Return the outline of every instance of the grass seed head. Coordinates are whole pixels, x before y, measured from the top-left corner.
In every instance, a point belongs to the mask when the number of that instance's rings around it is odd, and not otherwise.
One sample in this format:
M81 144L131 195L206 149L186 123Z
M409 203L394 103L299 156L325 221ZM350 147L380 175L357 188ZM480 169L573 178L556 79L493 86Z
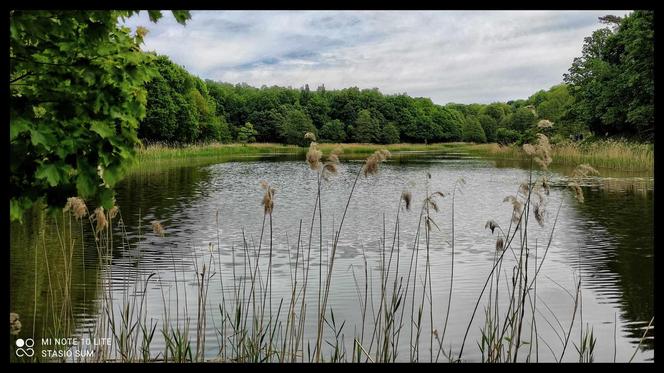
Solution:
M503 202L509 202L512 204L513 208L512 222L517 223L519 222L523 206L523 205L516 197L512 196L508 196L504 198Z
M18 335L20 331L22 326L17 313L11 312L10 313L10 334L13 335Z
M502 237L498 237L498 239L496 241L496 250L498 251L502 251L504 248L504 241Z
M543 119L539 121L537 125L538 128L552 128L554 123L546 119Z
M363 168L364 174L366 178L369 175L375 175L378 171L378 167L380 163L384 161L391 156L390 152L385 149L375 151L371 156L370 155L367 159Z
M489 228L490 229L491 229L492 234L493 234L496 227L498 227L498 224L493 220L488 220L485 225L485 229Z
M164 237L165 233L165 230L162 225L159 221L153 221L151 224L153 229L153 233L159 236Z
M308 139L312 141L316 141L316 137L314 133L310 132L306 132L304 136L305 139Z
M97 234L98 233L102 231L108 227L108 222L103 207L98 207L94 212L94 218L96 222L96 226L95 230Z
M274 205L274 195L276 190L269 185L266 181L261 181L260 185L265 191L261 204L264 206L264 214L272 214L273 209Z
M306 160L312 170L317 170L321 168L321 163L322 151L318 149L317 143L311 141L308 151L306 155Z
M66 204L63 210L65 212L71 210L77 220L82 218L83 216L87 215L88 211L87 207L85 203L81 198L77 197L69 197Z

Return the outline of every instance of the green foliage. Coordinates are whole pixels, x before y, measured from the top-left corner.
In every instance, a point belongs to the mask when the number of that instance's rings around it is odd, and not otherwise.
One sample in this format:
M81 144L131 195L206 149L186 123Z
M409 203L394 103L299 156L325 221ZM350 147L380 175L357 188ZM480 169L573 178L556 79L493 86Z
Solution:
M520 137L519 133L513 130L507 128L501 127L496 130L496 142L503 145L507 145L515 143L520 141Z
M217 108L217 102L209 92L208 86L199 78L191 75L183 68L175 64L166 56L157 56L154 60L153 65L158 75L146 85L148 91L147 114L140 124L139 131L140 138L151 141L159 141L189 143L201 141L230 141L231 134L224 116L220 114Z
M371 111L364 109L359 112L357 119L355 122L353 135L354 141L361 143L377 143L381 141L380 125L379 121L371 116Z
M304 138L305 133L311 132L317 135L317 131L308 115L301 110L295 107L291 107L287 108L284 108L285 112L279 119L278 126L280 135L284 143L302 146L307 146L310 140Z
M480 114L484 114L489 116L493 118L497 122L495 123L500 123L501 120L511 112L511 107L504 103L493 103L485 106L480 112Z
M511 118L510 124L510 128L518 132L522 133L534 126L536 121L537 117L533 109L522 107L515 111Z
M385 125L381 134L381 142L384 144L391 144L400 142L399 132L398 128L394 122L389 122L385 124Z
M337 119L326 122L320 130L320 138L325 141L340 143L345 141L347 137L343 124L340 120Z
M486 142L496 142L496 135L497 125L496 121L493 117L486 114L483 114L478 117L478 119L486 136Z
M571 85L571 94L576 99L571 111L571 116L575 121L588 124L593 133L600 135L632 136L648 140L654 139L654 11L638 10L619 20L614 28L601 28L585 39L581 57L575 58L569 72L563 79Z
M21 220L23 211L37 201L42 200L51 208L62 207L68 197L78 195L108 209L113 205L113 188L134 158L134 147L139 143L137 132L139 121L146 113L146 93L144 85L154 75L149 63L154 57L141 52L139 46L146 31L140 27L133 36L129 28L118 26L118 19L131 16L135 11L14 11L10 12L10 216L12 220ZM186 11L177 14L183 22L189 17ZM155 18L160 12L152 12Z
M465 124L463 131L463 140L469 142L483 143L487 141L487 139L483 129L477 117L471 115L471 116L466 117Z
M237 140L242 143L246 144L247 143L252 143L256 141L255 134L256 136L257 132L254 128L252 124L248 122L243 126L238 129L238 131Z

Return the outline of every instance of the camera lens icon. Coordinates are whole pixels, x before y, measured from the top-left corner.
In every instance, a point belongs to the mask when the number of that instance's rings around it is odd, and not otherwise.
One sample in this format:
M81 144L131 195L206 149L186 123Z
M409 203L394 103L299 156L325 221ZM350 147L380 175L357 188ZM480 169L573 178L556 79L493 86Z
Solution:
M34 354L34 341L31 337L25 340L20 338L15 341L15 343L17 348L16 351L16 355L20 357L26 356L31 358Z

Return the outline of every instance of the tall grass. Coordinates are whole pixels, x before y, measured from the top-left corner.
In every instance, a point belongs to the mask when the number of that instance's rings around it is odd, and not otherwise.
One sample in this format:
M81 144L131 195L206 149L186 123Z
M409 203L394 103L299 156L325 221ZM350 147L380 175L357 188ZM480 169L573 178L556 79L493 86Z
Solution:
M566 165L588 164L598 169L613 169L627 171L653 171L654 163L654 144L637 143L621 140L602 140L590 142L563 142L553 145L552 150L553 164ZM463 147L464 150L481 155L497 158L527 160L528 156L520 147L512 146L503 146L496 144L478 144L473 146Z
M61 321L59 333L68 335L82 333L95 337L110 337L113 343L109 346L101 346L88 361L111 362L206 362L355 362L436 361L463 362L468 339L480 306L484 307L479 340L475 341L483 362L531 362L540 360L539 343L544 343L559 362L574 345L579 361L593 362L596 339L590 326L583 327L580 275L572 298L571 321L566 327L553 312L556 326L540 309L547 304L537 293L537 283L555 232L558 214L552 222L548 241L542 248L528 239L532 218L542 226L548 193L547 168L555 154L543 137L539 143L525 150L532 169L528 177L513 194L504 199L512 208L506 229L491 219L485 225L496 238L493 264L466 325L465 334L458 350L444 347L454 288L454 220L455 196L466 182L461 179L455 183L452 191L427 191L422 201L413 201L409 191L403 191L395 201L395 224L388 235L384 214L378 262L379 284L370 275L370 264L363 250L362 276L352 270L358 297L359 326L335 318L334 309L329 302L334 283L338 244L357 188L367 187L363 180L379 172L379 165L391 155L386 149L375 150L356 172L339 223L323 224L324 210L328 207L321 198L321 182L333 182L341 150L313 142L307 151L306 159L317 180L317 186L310 197L313 202L308 234L300 219L295 246L288 245L290 288L277 300L273 293L273 257L274 253L272 211L280 207L268 182L262 183L264 212L258 242L243 235L241 247L231 246L232 282L224 285L218 212L216 217L217 243L200 255L192 248L190 257L176 256L169 247L175 291L173 300L170 286L163 281L160 271L141 267L140 256L146 234L157 241L168 235L168 228L155 221L152 232L139 231L138 238L129 239L121 213L116 209L89 213L82 200L74 199L64 215L67 225L59 226L62 258L67 262L62 278L50 282L64 284L62 292L50 294L64 300L65 306L53 310L53 316ZM104 269L96 279L95 286L102 295L97 306L99 316L91 329L81 331L76 328L70 297L72 252L78 248L73 232L76 227L84 243L84 224L93 233L99 267ZM450 283L444 306L439 308L434 301L431 275L432 233L444 223L435 219L442 200L452 196ZM117 245L137 251L136 267L121 285L113 282L112 252ZM411 204L418 217L413 240L402 246L400 214L411 213ZM159 287L163 312L161 316L148 314L147 296L150 285ZM538 320L546 322L558 337L560 345L557 349L538 335L544 326L536 324ZM333 226L332 246L325 248L322 241L323 227ZM208 295L215 277L219 277L220 299L209 300ZM572 330L578 313L582 327L578 345L572 341ZM208 321L212 322L217 346L207 339ZM194 272L179 268L175 261L190 260ZM344 146L342 151L366 151L366 146ZM587 176L591 169L584 165L576 175L579 179ZM400 263L401 250L410 250L408 263ZM539 164L545 172L534 179L533 164ZM195 294L187 294L186 282L195 284ZM319 237L318 249L313 241L316 225ZM443 326L442 333L437 330L438 319ZM154 343L161 338L159 349ZM400 150L409 146L397 145Z

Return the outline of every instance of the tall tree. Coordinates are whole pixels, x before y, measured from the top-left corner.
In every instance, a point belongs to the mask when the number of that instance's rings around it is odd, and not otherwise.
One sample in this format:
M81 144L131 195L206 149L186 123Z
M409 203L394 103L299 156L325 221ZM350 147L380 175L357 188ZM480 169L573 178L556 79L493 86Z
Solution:
M377 143L381 141L380 130L380 123L376 119L372 117L370 110L365 109L360 111L354 126L354 141L362 143Z
M279 127L280 135L283 141L288 144L292 144L302 146L306 146L310 140L304 138L305 133L310 132L317 134L317 130L308 115L298 108L294 107L291 107L286 110L284 115L280 117Z
M568 74L563 79L571 85L571 92L575 99L573 110L577 121L588 124L594 133L601 134L632 136L649 140L654 139L654 15L652 11L638 10L619 20L611 18L610 23L617 24L617 27L599 29L585 39L581 57L575 58Z

